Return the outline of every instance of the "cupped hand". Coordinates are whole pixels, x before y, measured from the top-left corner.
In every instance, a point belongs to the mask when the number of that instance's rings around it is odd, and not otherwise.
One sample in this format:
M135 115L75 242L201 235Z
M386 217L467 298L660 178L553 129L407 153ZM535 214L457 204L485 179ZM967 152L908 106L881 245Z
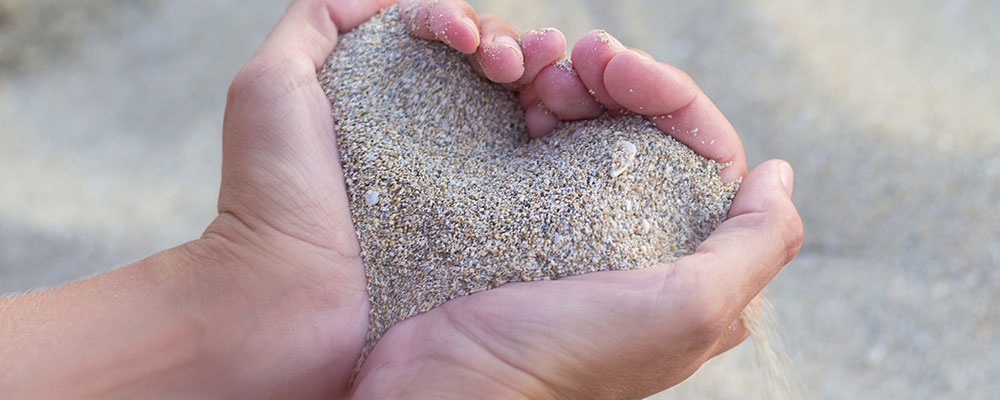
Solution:
M550 281L514 283L454 300L397 324L386 333L369 356L354 387L354 398L503 398L636 399L656 393L685 380L707 360L741 343L748 334L738 315L798 250L802 239L801 223L789 197L792 183L791 168L782 161L769 161L756 168L743 182L726 221L693 254L670 264L640 270L597 272Z
M781 182L791 186L790 170L785 164L769 162L745 179L727 222L692 256L673 264L640 271L596 273L549 282L520 283L458 299L390 328L360 372L354 390L359 398L397 385L376 385L385 377L398 384L430 376L438 379L418 382L446 390L448 384L485 378L499 389L517 389L526 395L553 394L645 393L683 379L707 358L741 341L746 335L735 316L793 254L802 235L798 219ZM363 345L369 309L359 243L355 235L337 149L330 105L315 76L336 44L339 32L348 31L390 4L391 0L296 0L233 82L227 102L223 141L223 173L218 216L204 234L242 262L241 282L248 293L279 290L288 300L279 304L289 319L259 323L288 325L285 335L273 339L299 343L300 370L280 371L301 395L343 394ZM413 33L428 40L440 40L468 55L477 72L519 93L530 133L536 137L551 131L561 120L591 118L604 111L646 114L662 129L704 156L732 165L722 173L727 181L747 174L743 151L735 131L685 73L625 47L603 32L594 32L573 47L573 69L565 69L565 38L550 28L520 34L496 17L478 15L462 0L406 0L399 5ZM462 390L493 388L488 384L458 388Z
M721 174L726 181L745 178L725 222L691 255L670 264L634 271L614 271L585 274L552 281L516 283L456 299L395 325L384 334L360 371L352 392L355 398L638 398L659 392L687 378L708 359L741 343L748 333L739 316L777 272L797 254L802 238L802 224L790 199L793 181L791 166L782 161L768 161L747 175L742 146L734 129L688 75L674 67L654 61L648 54L625 47L604 31L593 31L574 46L571 70L564 61L543 66L529 62L533 57L561 60L562 35L553 30L529 32L538 54L524 48L525 71L536 71L534 78L516 82L532 136L545 135L562 120L593 118L606 111L618 114L634 113L648 116L660 129L706 157L730 165Z
M235 260L242 268L229 274L255 307L278 309L283 318L260 318L260 326L280 325L287 329L260 329L284 332L267 340L294 344L298 351L285 357L299 360L300 368L273 372L276 381L285 381L287 386L274 391L295 397L337 396L347 390L348 383L364 344L369 309L364 270L350 212L331 113L331 106L315 76L337 44L338 33L348 31L392 4L391 0L294 0L260 48L236 76L229 90L223 130L223 168L217 218L203 234L216 253ZM499 82L521 73L523 62L518 45L502 38L506 25L491 16L480 19L463 0L406 0L398 6L405 11L412 32L428 40L440 40L469 55L474 67Z

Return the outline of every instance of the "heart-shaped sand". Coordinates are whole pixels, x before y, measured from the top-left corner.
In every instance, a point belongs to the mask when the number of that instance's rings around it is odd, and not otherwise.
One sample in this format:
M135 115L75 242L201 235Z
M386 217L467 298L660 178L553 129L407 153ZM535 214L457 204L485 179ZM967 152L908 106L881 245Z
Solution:
M455 298L512 282L551 279L594 271L634 269L672 261L692 252L725 217L738 185L724 183L717 177L722 165L700 157L641 117L609 118L566 123L545 139L527 141L522 113L514 96L475 74L462 55L444 44L425 41L409 35L393 7L345 36L318 76L333 105L333 113L354 222L361 244L371 303L371 321L365 355L389 326Z

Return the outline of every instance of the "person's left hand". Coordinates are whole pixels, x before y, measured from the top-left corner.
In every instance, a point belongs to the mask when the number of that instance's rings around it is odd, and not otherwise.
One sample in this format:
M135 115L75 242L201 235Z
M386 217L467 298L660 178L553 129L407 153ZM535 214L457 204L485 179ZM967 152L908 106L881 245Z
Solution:
M228 95L223 132L223 167L217 219L207 228L202 241L211 244L205 254L223 254L236 260L240 269L226 273L242 287L253 306L270 317L259 318L262 325L282 325L288 329L261 329L280 332L269 339L272 343L298 343L289 359L300 359L298 369L279 372L299 396L344 391L363 346L369 320L365 273L351 216L336 140L330 103L315 76L337 44L338 33L350 30L388 6L393 0L295 0L259 49L233 81ZM525 59L512 28L492 16L479 17L464 0L404 0L398 5L412 33L424 39L442 41L468 55L476 70L497 83L510 83L525 76ZM540 60L538 54L528 52L527 61L548 63L556 59ZM487 48L492 57L477 56ZM447 35L435 33L450 25Z

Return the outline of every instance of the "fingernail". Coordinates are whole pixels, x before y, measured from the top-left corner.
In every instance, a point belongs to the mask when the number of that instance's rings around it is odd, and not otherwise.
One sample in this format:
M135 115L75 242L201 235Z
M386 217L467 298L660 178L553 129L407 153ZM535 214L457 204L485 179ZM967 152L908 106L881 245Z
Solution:
M472 31L477 39L477 41L480 36L480 32L476 23L471 18L468 17L464 18L464 22Z
M779 167L779 177L788 195L791 196L793 192L794 180L794 175L792 167L786 162L782 162Z
M493 41L495 44L499 44L509 46L520 51L520 45L516 40L509 36L505 35L497 36Z

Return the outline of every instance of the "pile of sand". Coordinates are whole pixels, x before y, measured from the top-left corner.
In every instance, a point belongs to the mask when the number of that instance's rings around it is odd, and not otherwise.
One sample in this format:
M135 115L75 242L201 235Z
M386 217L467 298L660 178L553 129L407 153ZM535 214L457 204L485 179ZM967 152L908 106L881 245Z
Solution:
M738 185L719 180L720 164L699 156L640 117L609 118L567 123L545 138L528 142L522 114L514 95L476 75L461 54L446 46L410 36L392 8L344 36L318 77L333 105L338 140L355 226L361 243L372 309L366 356L380 336L393 324L459 296L497 287L508 282L551 279L594 271L634 269L670 262L690 253L724 220Z

